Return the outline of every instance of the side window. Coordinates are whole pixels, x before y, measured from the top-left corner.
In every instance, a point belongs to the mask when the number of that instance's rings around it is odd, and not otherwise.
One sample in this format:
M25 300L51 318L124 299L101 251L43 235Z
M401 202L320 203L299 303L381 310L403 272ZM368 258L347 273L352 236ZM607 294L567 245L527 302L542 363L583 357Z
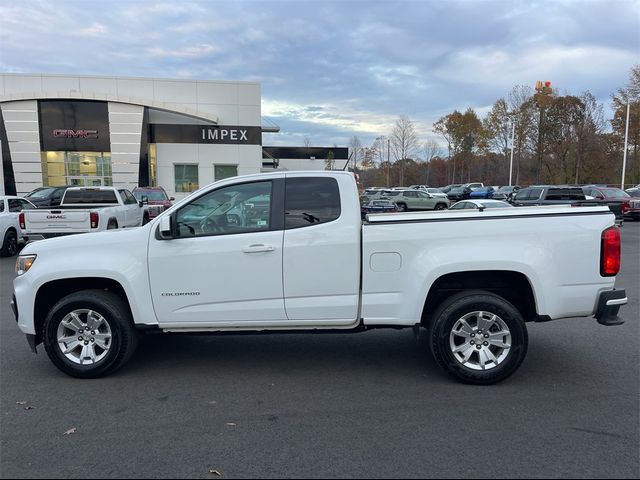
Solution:
M528 200L529 198L530 190L528 189L523 189L519 191L518 191L516 195L515 196L515 201L519 201Z
M126 199L125 203L128 204L136 204L138 203L136 199L133 195L133 194L128 191L129 190L124 190L124 192Z
M34 206L26 200L20 199L18 200L21 206L21 210L29 210L34 208Z
M272 181L261 181L224 187L210 192L194 200L180 209L176 214L177 232L177 238L246 233L271 230L271 215Z
M460 210L464 209L467 202L460 202L462 203L457 203L450 208L452 210Z
M286 178L285 198L285 229L292 229L306 227L334 221L340 217L341 211L339 187L337 181L331 178L300 177L302 178Z
M529 200L537 200L541 197L543 190L542 188L534 188L530 190Z
M463 207L466 209L475 209L477 208L476 205L470 202L466 202L465 206Z
M20 202L16 199L10 199L9 198L8 203L9 212L20 212L22 211L22 207Z
M4 212L5 207L4 205L4 201L0 200L0 213Z

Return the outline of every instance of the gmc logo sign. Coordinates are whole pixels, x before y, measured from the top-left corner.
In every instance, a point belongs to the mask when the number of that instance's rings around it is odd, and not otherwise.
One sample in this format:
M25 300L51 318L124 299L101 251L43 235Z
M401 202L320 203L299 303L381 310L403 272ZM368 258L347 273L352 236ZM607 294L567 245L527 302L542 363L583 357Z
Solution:
M61 129L57 129L53 131L53 137L58 138L75 138L98 139L98 130L81 130Z
M64 215L47 215L46 218L49 219L66 219L66 216Z

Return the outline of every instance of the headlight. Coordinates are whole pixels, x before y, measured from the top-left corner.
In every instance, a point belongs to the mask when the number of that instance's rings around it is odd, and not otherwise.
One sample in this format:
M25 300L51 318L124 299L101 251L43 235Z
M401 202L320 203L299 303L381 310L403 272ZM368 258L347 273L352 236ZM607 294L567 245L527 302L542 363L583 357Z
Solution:
M15 269L18 275L21 275L27 272L31 267L35 261L37 255L25 255L23 256L19 256L16 262L16 267Z

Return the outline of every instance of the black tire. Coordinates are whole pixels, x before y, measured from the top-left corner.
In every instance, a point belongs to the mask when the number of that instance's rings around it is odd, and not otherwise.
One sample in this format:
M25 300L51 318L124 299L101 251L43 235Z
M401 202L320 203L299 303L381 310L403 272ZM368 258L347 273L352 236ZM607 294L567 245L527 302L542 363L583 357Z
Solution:
M43 333L43 341L46 352L55 366L68 375L78 378L97 378L113 373L128 361L135 351L138 339L129 310L121 298L114 293L102 290L85 290L68 295L54 305L44 322ZM91 310L102 316L108 325L111 332L109 347L104 357L94 363L82 365L75 362L66 357L58 343L58 329L62 321L70 313L84 309Z
M454 295L445 300L439 307L435 313L430 331L430 346L434 357L439 365L452 376L465 383L480 385L490 385L504 380L516 371L526 356L528 345L528 336L526 326L522 315L513 305L503 298L490 292L477 290L462 292ZM477 370L462 363L453 352L451 344L454 338L456 342L467 342L452 334L453 329L464 316L477 311L487 312L499 317L509 330L510 336L510 349L493 350L492 355L499 351L503 352L504 356L497 365L492 361L486 370ZM472 351L471 357L479 360L480 354ZM473 335L483 339L483 335L477 335L477 329ZM485 349L497 349L492 344ZM484 347L475 344L475 349ZM494 322L493 328L498 328ZM470 342L475 342L470 338Z
M5 257L10 257L16 255L18 251L18 242L17 235L15 231L10 229L5 234L0 252L0 256Z
M440 203L435 206L435 210L442 210L447 209L447 206L444 204Z
M117 229L118 227L118 225L117 220L113 219L110 219L107 226L107 230L112 229Z
M407 207L407 205L403 203L399 203L397 204L398 208L399 213L400 212L404 212L408 210Z

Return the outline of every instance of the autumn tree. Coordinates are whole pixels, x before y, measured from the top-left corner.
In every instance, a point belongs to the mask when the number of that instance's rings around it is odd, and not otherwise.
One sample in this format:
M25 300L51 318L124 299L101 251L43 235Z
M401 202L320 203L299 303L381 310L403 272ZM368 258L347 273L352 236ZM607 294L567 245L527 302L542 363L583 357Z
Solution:
M634 183L640 183L640 159L638 158L640 143L640 63L631 68L628 84L624 87L618 89L616 93L612 95L612 104L614 111L614 116L611 122L614 134L621 140L621 144L624 145L624 140L626 124L627 106L629 104L629 121L628 148L630 152L628 157L627 170L630 182ZM623 152L621 149L620 153L622 157Z

